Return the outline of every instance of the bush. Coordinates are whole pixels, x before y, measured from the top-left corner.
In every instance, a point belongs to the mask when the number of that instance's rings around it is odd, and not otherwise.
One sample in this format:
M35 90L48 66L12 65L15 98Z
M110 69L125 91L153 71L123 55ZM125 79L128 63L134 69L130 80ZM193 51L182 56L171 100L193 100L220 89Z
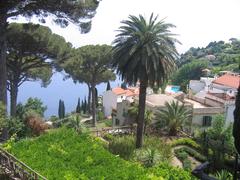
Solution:
M35 136L39 136L41 134L45 132L45 130L49 129L49 125L44 122L41 117L38 116L34 114L28 114L26 118L26 126L31 129L31 134Z
M171 145L173 147L180 145L185 145L193 148L197 150L200 150L201 146L193 140L190 138L179 138L181 139L177 139L172 142Z
M135 149L135 138L132 136L114 136L112 140L109 143L109 151L114 154L119 156L127 160L129 160L131 156L132 156Z
M52 130L45 134L44 134L37 138L27 139L13 143L9 151L26 164L50 180L83 179L102 179L113 180L120 179L131 180L160 179L188 180L193 179L190 173L177 168L172 167L166 164L161 164L154 168L146 169L135 163L128 162L106 151L98 141L98 138L91 137L85 134L78 135L74 130L62 128L64 129Z
M175 149L174 152L177 158L182 162L183 166L184 169L187 170L191 170L191 162L188 157L188 153L182 148L178 148L180 149Z
M197 160L201 162L203 162L207 161L207 158L195 150L187 147L181 147L183 148L179 148L179 152L180 150L185 152L196 159Z
M190 172L184 171L180 168L175 168L166 163L161 163L159 166L151 168L149 168L149 172L153 173L151 174L153 175L148 177L151 177L148 179L157 179L155 180L159 179L155 177L161 176L165 178L163 179L170 180L193 180L198 178L193 177Z

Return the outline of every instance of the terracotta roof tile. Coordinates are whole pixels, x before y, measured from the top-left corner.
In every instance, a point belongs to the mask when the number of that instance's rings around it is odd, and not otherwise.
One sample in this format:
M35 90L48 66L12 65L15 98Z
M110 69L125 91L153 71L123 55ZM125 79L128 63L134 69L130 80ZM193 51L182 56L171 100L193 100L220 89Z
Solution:
M213 81L213 83L222 85L234 88L238 88L240 79L240 76L238 75L226 74L222 76Z
M117 88L113 88L112 91L114 94L118 95L122 94L125 94L125 90L119 87L115 87Z
M119 87L115 87L117 88L113 88L112 91L114 94L118 95L125 94L127 96L134 96L139 94L139 88L134 88L132 87L125 90Z

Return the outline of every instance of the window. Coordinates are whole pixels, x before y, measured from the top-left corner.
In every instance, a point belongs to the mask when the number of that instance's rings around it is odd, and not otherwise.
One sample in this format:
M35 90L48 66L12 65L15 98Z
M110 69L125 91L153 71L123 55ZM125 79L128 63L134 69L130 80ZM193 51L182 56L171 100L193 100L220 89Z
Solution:
M203 126L207 127L210 126L211 126L212 118L211 116L203 116Z

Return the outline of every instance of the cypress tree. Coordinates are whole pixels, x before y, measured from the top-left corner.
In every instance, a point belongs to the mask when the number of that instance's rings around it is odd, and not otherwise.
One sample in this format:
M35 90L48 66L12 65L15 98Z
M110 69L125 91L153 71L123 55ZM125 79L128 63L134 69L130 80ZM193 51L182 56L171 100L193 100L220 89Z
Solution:
M108 80L107 85L106 91L111 90L110 82Z
M58 115L61 120L62 116L60 115L62 115L61 111L62 113L62 108L61 103L62 105L61 100L60 98L59 102L58 111Z
M84 112L86 115L88 104L85 96L84 103Z
M62 101L62 118L66 117L65 116L65 108L64 101Z
M81 111L80 98L78 98L78 101L76 109L76 113L79 113L80 115Z

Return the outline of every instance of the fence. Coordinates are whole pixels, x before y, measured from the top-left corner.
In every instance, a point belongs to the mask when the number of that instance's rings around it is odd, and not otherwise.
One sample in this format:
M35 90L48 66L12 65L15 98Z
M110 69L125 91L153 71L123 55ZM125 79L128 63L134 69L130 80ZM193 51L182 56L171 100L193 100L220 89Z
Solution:
M5 149L0 148L0 161L2 168L6 171L4 172L8 171L10 175L14 177L19 178L22 180L46 180L48 179L44 177L36 172L25 164L9 153L4 150Z

